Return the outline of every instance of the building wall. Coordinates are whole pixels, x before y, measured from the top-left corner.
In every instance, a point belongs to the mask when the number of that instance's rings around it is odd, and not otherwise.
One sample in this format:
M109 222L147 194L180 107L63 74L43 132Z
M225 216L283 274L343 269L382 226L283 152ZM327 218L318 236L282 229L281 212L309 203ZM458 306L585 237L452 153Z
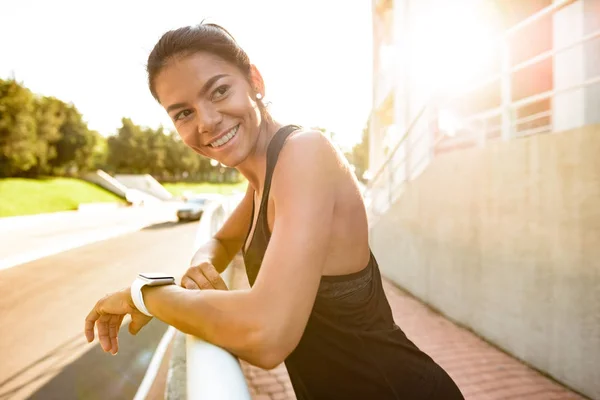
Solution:
M585 60L584 75L586 80L600 77L600 36L584 45ZM600 83L596 83L586 89L585 119L587 123L591 124L600 123ZM594 0L585 0L584 3L583 15L584 35L590 35L600 30L600 1Z
M600 39L598 37L554 55L554 88L558 90L581 84L600 77ZM583 86L571 91L558 94L553 100L553 119L554 129L558 131L569 129L585 125L600 123L600 81L594 84ZM596 0L579 0L559 11L553 16L554 22L553 32L555 47L559 48L574 43L600 31L600 2Z
M600 124L565 132L494 143L485 148L460 151L437 157L417 180L411 182L386 215L372 226L370 234L371 245L384 275L443 313L519 358L592 398L600 398L600 216Z

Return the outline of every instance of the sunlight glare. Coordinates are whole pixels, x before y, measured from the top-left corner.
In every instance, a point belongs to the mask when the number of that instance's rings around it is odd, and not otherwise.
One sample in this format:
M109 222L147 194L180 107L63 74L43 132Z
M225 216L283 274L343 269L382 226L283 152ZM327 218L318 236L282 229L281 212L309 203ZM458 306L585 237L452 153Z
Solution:
M497 19L489 2L480 0L458 0L453 2L437 1L416 13L410 32L411 73L416 81L416 85L428 95L451 95L463 90L469 85L475 84L486 74L493 72L494 50L493 41Z

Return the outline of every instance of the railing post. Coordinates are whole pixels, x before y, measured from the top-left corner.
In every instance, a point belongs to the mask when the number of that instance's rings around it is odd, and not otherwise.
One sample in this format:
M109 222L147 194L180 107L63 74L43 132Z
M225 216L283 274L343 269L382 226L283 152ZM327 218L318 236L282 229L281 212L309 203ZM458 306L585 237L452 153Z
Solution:
M428 159L427 164L431 163L435 157L435 153L437 137L439 133L439 108L436 101L434 106L430 107L426 112L427 114L425 119L426 123L426 127L428 135L428 144L427 142L428 150Z
M387 183L388 189L388 201L387 205L386 210L390 207L391 207L393 200L393 180L392 171L388 163L385 167L388 177L388 185Z
M411 165L410 167L411 161L410 153L411 137L411 131L409 131L403 145L404 149L405 177L404 181L409 183L411 176Z
M488 119L483 117L482 121L482 125L478 140L478 146L481 148L485 147L487 139Z
M510 36L504 38L501 43L502 48L501 51L501 90L502 128L502 140L508 140L512 138L512 112L511 105L512 99L511 86L512 82L511 71L510 46Z
M186 395L188 399L230 399L251 400L251 395L238 359L233 355L225 350L191 335L186 335L185 357ZM207 207L199 223L195 241L195 249L207 242L220 227L232 210L232 198L228 197L211 203ZM231 288L231 264L224 275L227 286ZM180 387L177 393L173 393L171 398L181 399L185 398Z

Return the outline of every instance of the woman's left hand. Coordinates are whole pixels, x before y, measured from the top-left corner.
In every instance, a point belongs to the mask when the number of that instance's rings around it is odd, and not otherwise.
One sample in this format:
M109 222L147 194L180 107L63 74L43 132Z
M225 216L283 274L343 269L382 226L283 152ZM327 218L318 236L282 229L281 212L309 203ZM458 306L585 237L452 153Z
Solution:
M138 333L152 318L147 316L136 309L131 298L129 287L120 291L107 295L98 301L86 318L85 323L85 335L88 342L94 341L94 326L97 325L98 336L101 347L105 352L109 352L114 355L118 352L118 332L125 315L130 314L132 319L129 328L129 332L134 335Z

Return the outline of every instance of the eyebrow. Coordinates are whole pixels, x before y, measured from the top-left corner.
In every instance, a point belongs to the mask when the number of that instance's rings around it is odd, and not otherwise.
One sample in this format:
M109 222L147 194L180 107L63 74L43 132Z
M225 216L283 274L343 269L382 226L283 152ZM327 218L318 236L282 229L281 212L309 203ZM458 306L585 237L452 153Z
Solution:
M220 74L212 77L204 84L200 90L199 95L202 96L209 88L213 86L215 82L224 77L230 76L227 74ZM188 103L176 103L171 105L166 108L167 113L169 113L174 110L182 108L188 105L186 104Z

